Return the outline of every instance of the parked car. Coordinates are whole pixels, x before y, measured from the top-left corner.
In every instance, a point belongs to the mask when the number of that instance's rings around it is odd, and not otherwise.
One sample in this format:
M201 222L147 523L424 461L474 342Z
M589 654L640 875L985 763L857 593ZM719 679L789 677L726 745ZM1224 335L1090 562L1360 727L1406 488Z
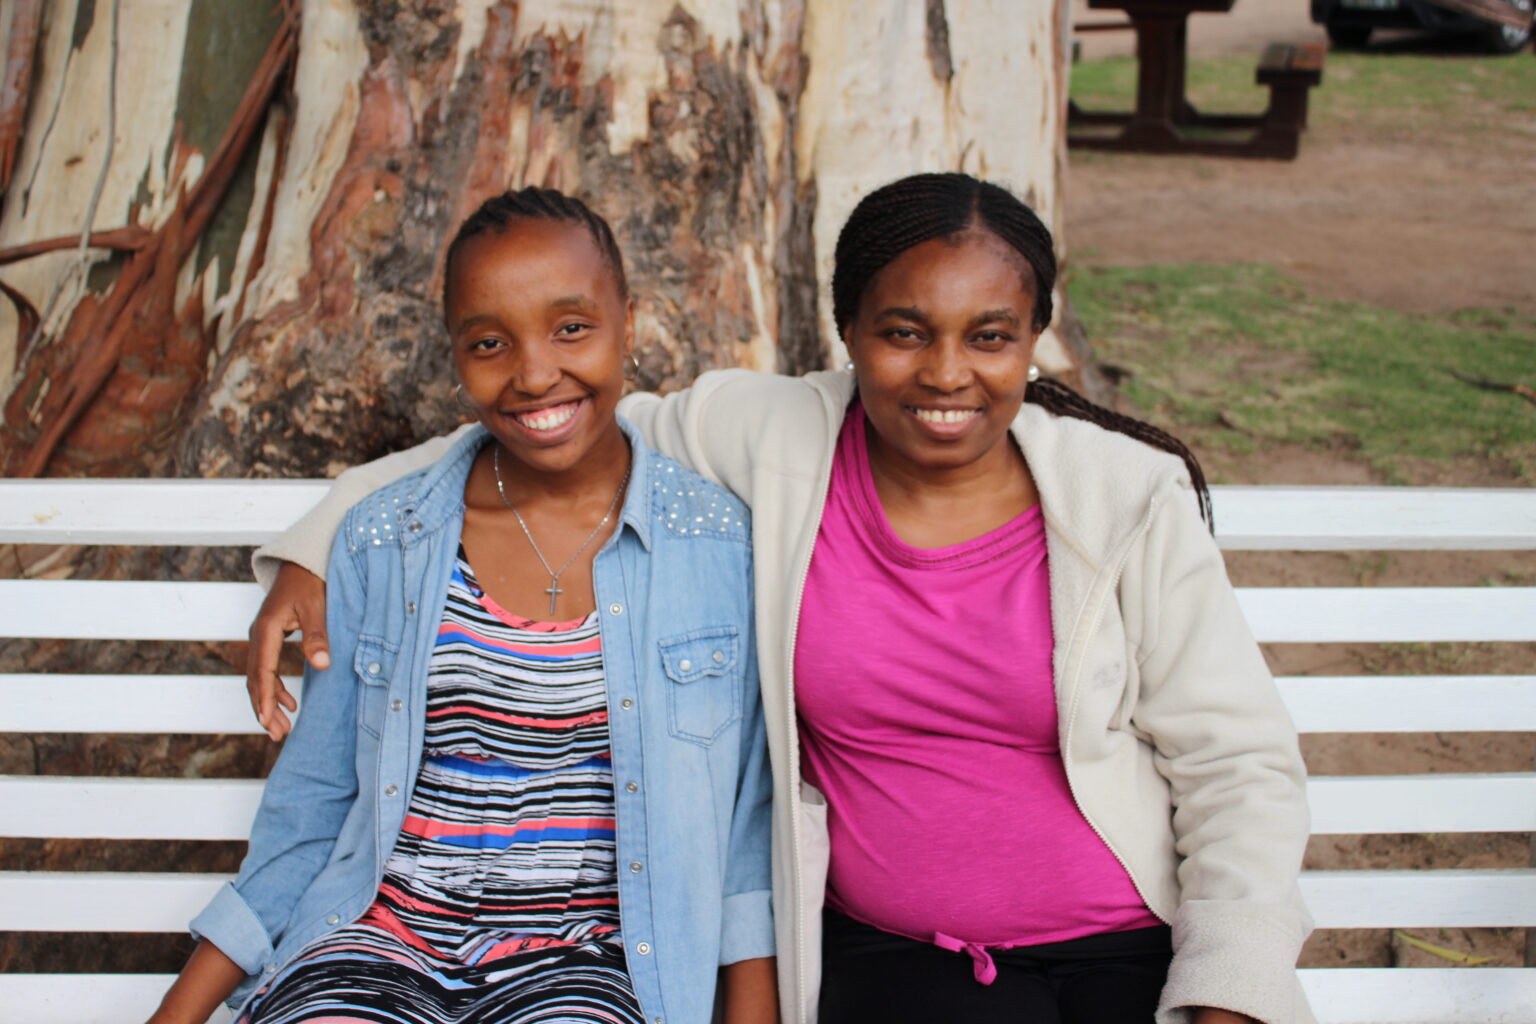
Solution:
M1339 48L1358 48L1364 46L1375 28L1418 29L1439 33L1451 33L1478 36L1489 50L1496 53L1515 53L1531 40L1533 13L1536 0L1311 0L1311 16L1313 21L1324 26L1333 45Z

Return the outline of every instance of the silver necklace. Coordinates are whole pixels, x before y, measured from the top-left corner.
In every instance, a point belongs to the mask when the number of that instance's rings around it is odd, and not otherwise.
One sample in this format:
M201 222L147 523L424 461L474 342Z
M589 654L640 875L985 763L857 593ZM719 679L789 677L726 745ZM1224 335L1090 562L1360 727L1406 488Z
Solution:
M632 458L626 469L609 508L599 523L576 550L558 570L552 569L536 542L528 526L506 493L499 463L500 444L493 447L493 468L499 496L514 516L544 568L551 575L551 585L544 590L550 597L549 614L555 615L557 597L565 591L557 585L559 578L602 530L614 513L626 488L632 466Z

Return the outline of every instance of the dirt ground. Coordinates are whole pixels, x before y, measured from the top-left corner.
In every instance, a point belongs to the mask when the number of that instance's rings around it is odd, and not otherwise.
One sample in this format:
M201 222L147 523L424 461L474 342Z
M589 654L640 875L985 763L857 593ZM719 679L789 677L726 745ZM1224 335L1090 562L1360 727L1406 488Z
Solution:
M1536 205L1531 199L1536 159L1536 118L1511 118L1504 132L1479 133L1472 145L1421 134L1314 123L1295 162L1222 160L1213 158L1074 155L1067 183L1067 246L1084 261L1105 264L1271 262L1324 296L1426 312L1489 306L1536 308ZM1190 21L1190 57L1260 53L1267 42L1322 39L1323 33L1308 21L1306 0L1239 0L1229 15L1196 15ZM1396 31L1373 36L1372 51L1455 55L1470 48L1464 42ZM1085 59L1133 52L1130 32L1083 35ZM1075 21L1113 20L1114 12L1086 10L1086 0L1075 0ZM1533 60L1529 51L1509 60Z
M1065 238L1071 263L1081 266L1270 262L1320 296L1428 313L1475 307L1536 308L1536 211L1531 178L1536 162L1536 121L1451 146L1431 134L1313 125L1295 162L1073 153L1067 185ZM1241 585L1417 585L1536 584L1536 553L1363 553L1304 555L1251 552L1228 558L1233 578ZM1525 734L1304 737L1309 770L1318 774L1530 771L1536 756L1536 737ZM1531 672L1536 645L1287 646L1265 651L1277 674ZM1531 836L1511 835L1316 837L1306 859L1311 868L1531 866ZM1191 23L1191 57L1260 51L1266 41L1323 37L1307 20L1306 0L1240 0L1229 18L1197 17ZM1346 447L1331 451L1296 447L1219 457L1224 478L1255 483L1372 484L1382 480ZM1310 942L1302 962L1314 966L1452 965L1383 930L1321 932ZM1521 929L1428 930L1411 933L1443 947L1508 966L1527 962L1526 935ZM1494 465L1424 465L1413 482L1468 486L1507 486L1517 482ZM1085 36L1084 57L1129 53L1127 32ZM1401 33L1376 44L1382 50L1431 51L1448 46ZM1085 0L1076 0L1076 20L1114 20L1115 11L1087 12Z

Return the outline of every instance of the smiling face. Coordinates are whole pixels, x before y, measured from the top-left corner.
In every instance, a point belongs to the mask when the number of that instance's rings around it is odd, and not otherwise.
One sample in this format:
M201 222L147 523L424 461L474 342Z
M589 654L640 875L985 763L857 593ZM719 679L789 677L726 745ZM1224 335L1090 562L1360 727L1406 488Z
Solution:
M512 461L533 472L562 473L577 467L592 451L625 445L613 413L623 390L623 366L631 343L632 311L612 268L584 225L559 220L520 218L503 229L466 238L452 258L445 295L445 313L458 377L475 415L504 447Z
M929 240L907 250L876 273L861 296L854 319L842 331L856 370L860 398L873 430L872 456L900 463L906 471L929 475L969 467L985 470L1009 460L1008 429L1024 399L1029 367L1039 332L1030 325L1035 302L1034 274L1020 253L986 229L971 229L956 235Z

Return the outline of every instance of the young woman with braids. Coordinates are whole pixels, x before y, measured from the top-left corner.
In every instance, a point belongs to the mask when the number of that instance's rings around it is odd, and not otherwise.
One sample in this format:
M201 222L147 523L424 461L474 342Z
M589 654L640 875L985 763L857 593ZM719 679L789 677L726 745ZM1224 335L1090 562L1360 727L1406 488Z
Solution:
M652 444L736 493L753 509L759 660L774 777L775 899L781 1002L791 1022L889 1022L1309 1022L1293 963L1310 926L1295 883L1308 828L1297 739L1237 605L1209 529L1209 499L1195 458L1168 434L1083 401L1055 382L1031 379L1033 346L1049 319L1056 268L1047 228L1008 191L960 174L923 174L877 189L855 208L837 243L832 306L853 370L793 379L744 371L710 372L676 395L627 397L622 409ZM324 593L308 571L285 565L257 624L252 693L260 718L278 733L287 723L273 703L278 628L314 621ZM323 508L264 553L263 573L278 559L310 565L335 521ZM353 492L392 468L361 467Z
M444 310L461 400L477 420L438 458L350 507L329 554L331 659L310 659L304 712L268 779L241 872L192 923L199 945L152 1021L202 1022L222 998L241 1008L241 1024L636 1024L710 1024L721 977L727 1024L771 1024L776 1020L769 854L769 773L753 650L751 555L746 511L729 493L654 452L614 414L632 358L633 318L619 251L608 225L576 199L533 187L487 200L459 231L446 256Z

